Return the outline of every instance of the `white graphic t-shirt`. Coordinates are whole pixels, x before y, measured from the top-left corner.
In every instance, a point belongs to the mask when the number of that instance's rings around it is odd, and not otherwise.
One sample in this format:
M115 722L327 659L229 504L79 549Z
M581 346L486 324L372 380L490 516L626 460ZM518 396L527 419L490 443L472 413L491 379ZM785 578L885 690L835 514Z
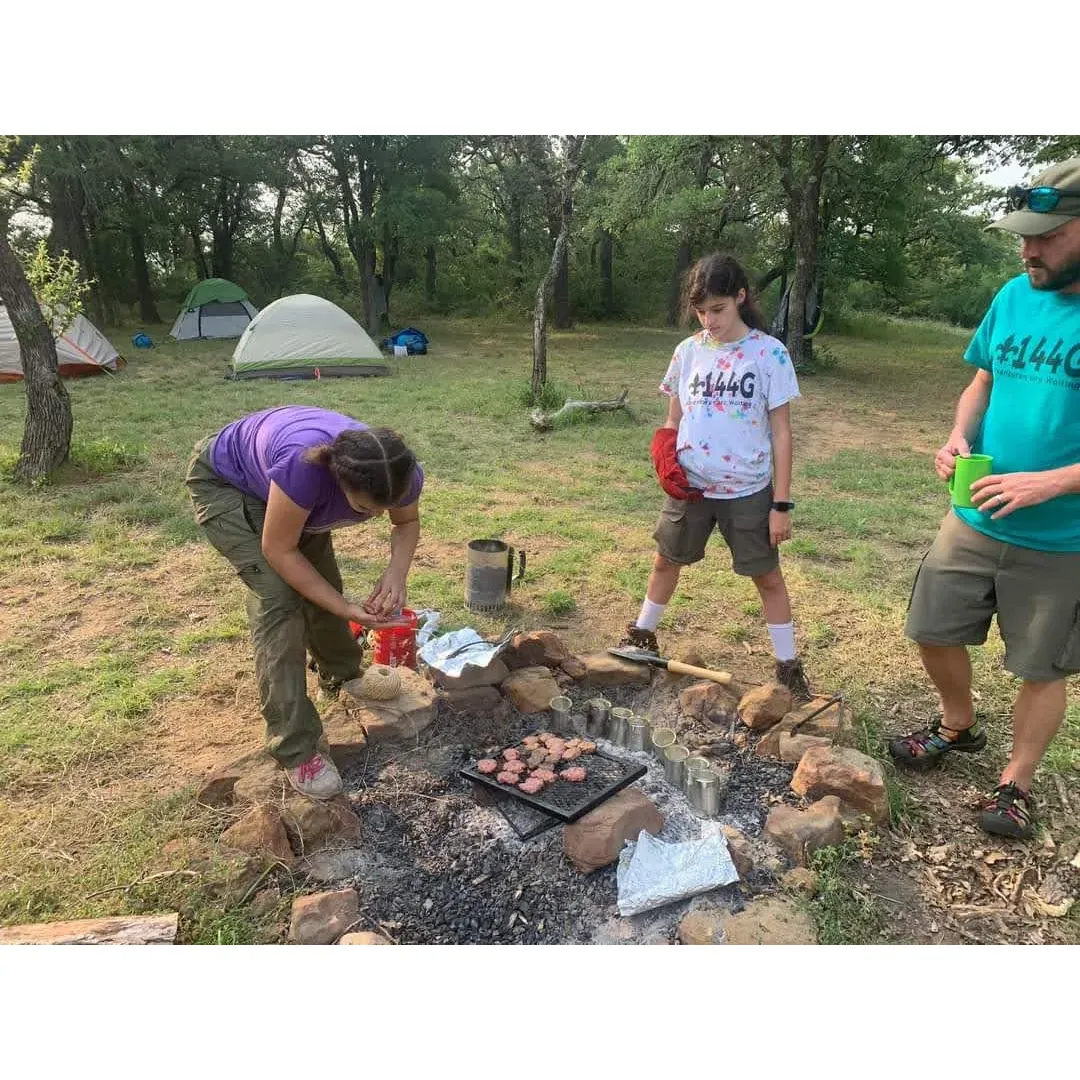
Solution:
M683 411L677 435L677 455L691 485L710 498L731 499L753 494L766 488L772 477L772 454L769 412L800 396L791 358L782 342L756 329L735 342L718 343L704 330L683 341L677 348L659 389L669 396L677 395Z

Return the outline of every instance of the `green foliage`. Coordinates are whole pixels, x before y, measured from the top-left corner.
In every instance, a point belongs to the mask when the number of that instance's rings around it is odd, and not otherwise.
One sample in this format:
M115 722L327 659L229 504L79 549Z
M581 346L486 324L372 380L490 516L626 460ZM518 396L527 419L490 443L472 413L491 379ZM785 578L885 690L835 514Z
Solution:
M27 280L36 297L43 316L55 336L61 333L79 315L83 313L85 297L92 284L83 279L80 266L66 251L55 257L50 255L46 241L41 239L24 265Z
M853 880L865 855L857 838L852 838L837 846L821 848L812 855L810 865L818 875L818 889L809 906L816 925L820 944L861 944L880 943L881 933L884 924L881 913L872 900Z
M557 589L546 594L542 599L543 610L550 616L557 617L566 615L576 610L577 604L573 596L565 590Z

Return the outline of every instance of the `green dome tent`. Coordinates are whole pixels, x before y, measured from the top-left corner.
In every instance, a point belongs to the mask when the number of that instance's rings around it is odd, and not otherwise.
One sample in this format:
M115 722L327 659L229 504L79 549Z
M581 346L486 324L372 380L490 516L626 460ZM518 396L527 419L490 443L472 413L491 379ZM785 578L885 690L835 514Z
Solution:
M169 334L178 341L205 338L239 338L259 311L249 301L247 293L239 286L222 278L212 278L201 281L191 289Z

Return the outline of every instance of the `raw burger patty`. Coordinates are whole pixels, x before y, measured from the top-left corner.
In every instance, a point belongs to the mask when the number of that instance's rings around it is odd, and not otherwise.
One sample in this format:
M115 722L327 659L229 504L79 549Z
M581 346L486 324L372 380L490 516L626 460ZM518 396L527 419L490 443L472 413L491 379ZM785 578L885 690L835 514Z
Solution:
M497 781L506 785L516 785L519 780L518 774L513 772L499 772L496 777Z
M525 780L518 784L519 789L528 794L536 794L541 791L544 785L542 780L533 777Z
M490 758L479 760L476 767L480 773L487 775L494 773L498 770L498 762Z
M565 769L559 774L562 779L571 782L581 782L585 780L587 776L586 768L578 766Z

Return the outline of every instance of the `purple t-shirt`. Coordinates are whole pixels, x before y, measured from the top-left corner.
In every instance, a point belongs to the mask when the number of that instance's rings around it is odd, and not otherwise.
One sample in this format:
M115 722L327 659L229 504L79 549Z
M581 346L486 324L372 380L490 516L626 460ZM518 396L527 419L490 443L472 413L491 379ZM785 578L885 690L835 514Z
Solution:
M366 430L368 425L340 413L309 406L282 406L253 413L227 426L218 433L212 449L212 468L223 479L245 493L267 502L272 481L294 502L310 512L304 531L319 532L366 521L373 515L353 510L327 467L304 461L304 454L311 448L329 443L345 430ZM425 477L417 464L408 492L397 505L407 507L419 498Z

